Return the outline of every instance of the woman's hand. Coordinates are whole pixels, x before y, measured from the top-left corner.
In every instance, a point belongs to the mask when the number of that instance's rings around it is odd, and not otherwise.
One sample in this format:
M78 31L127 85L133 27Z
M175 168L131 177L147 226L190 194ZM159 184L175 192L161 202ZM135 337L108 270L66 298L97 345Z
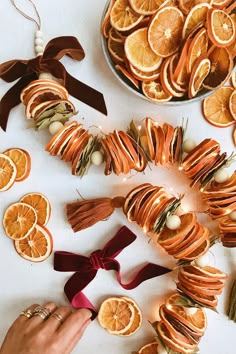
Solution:
M48 303L43 306L37 305L37 304L30 306L27 310L23 311L11 326L0 349L0 354L69 354L77 344L91 320L92 313L86 309L82 309L73 311L68 307L58 307L53 303Z

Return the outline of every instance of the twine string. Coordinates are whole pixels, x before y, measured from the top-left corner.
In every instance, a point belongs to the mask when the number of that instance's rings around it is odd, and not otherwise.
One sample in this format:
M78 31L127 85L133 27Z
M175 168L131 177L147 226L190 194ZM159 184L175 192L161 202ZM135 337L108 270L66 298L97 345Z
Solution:
M35 19L23 11L16 5L15 0L10 0L13 5L18 12L27 19L31 21L35 22L36 25L39 31L41 28L41 19L38 11L36 6L32 0L28 0L33 7L37 17L37 19Z

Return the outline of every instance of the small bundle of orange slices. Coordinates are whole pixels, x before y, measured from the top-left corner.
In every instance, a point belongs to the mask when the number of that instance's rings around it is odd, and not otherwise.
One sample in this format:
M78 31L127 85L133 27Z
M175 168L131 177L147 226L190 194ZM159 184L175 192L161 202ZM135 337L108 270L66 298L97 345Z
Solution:
M71 121L71 122L62 127L53 137L47 145L46 144L45 150L49 152L53 156L58 156L66 162L71 162L72 166L72 174L82 176L86 173L91 161L90 161L92 153L96 150L98 142L97 140L97 136L94 136L84 129L83 130L83 126L76 121Z
M145 233L150 233L151 235L158 234L165 224L166 218L169 213L172 214L177 208L180 204L180 200L174 197L170 197L165 191L163 187L154 186L148 183L144 183L132 189L125 198L125 202L123 207L123 211L127 218L131 222L135 222L142 228Z
M114 132L106 135L100 140L102 148L103 149L106 163L105 170L105 175L109 175L113 171L118 175L121 173L127 174L133 169L141 173L146 167L147 163L146 157L143 151L139 146L135 140L125 132L121 131L114 130Z
M111 334L121 336L130 336L137 332L140 328L142 323L142 315L141 311L139 307L135 301L128 297L110 297L103 301L100 307L98 314L98 320L99 324Z
M223 280L227 279L227 275L221 271L213 267L209 266L200 267L195 265L181 266L179 270L178 277L177 288L185 294L191 299L198 304L204 307L210 307L214 308L217 306L218 302L217 296L222 293L224 286Z
M20 201L9 206L6 210L3 217L3 226L7 236L13 240L16 251L23 258L32 262L40 262L48 258L52 251L53 245L53 238L46 226L49 220L51 212L51 208L49 200L41 193L29 193L21 198Z
M206 329L207 324L207 320L205 312L202 308L196 308L192 313L187 310L189 309L182 304L186 304L185 299L180 295L176 293L168 298L165 304L161 305L159 311L160 317L160 321L153 324L154 328L156 331L160 339L167 347L184 354L191 354L196 352L198 344Z
M211 218L216 219L223 217L230 214L236 210L236 171L224 182L218 184L214 179L207 188L203 191L201 195L202 199L206 202L209 207L209 214Z
M236 21L235 4L230 1L205 0L182 0L178 1L170 0L111 0L107 9L102 26L102 34L106 38L108 52L117 69L122 73L121 77L140 91L150 100L158 102L165 102L173 99L177 100L182 97L191 99L203 90L214 90L222 86L228 80L233 69L236 52Z
M224 247L236 247L236 214L234 210L233 216L233 218L231 213L231 215L227 215L219 220L219 227L221 234L221 241Z
M27 119L33 119L36 129L40 129L47 128L51 123L55 121L65 123L72 115L76 114L74 105L68 100L69 96L67 89L58 82L48 79L39 79L31 82L22 90L20 98L22 103L25 105L25 114Z
M210 233L207 227L198 223L197 218L195 213L188 213L180 216L181 223L179 228L173 230L167 229L166 225L159 235L157 242L165 249L167 253L173 256L174 258L184 260L191 261L205 254L208 250L210 246L210 241L209 237Z
M22 149L18 148L10 148L0 154L0 192L8 190L15 182L19 182L25 180L29 176L31 168L31 158L28 152Z

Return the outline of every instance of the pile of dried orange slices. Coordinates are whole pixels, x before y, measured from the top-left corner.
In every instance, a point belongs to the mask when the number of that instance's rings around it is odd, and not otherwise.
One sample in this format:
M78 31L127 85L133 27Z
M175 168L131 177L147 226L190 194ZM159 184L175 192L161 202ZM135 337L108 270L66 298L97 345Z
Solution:
M142 315L141 311L139 307L135 301L128 297L110 297L103 301L100 307L98 314L98 320L101 326L105 329L111 334L121 336L130 336L137 332L141 326L142 322Z
M40 262L48 258L52 251L53 245L53 238L49 231L45 226L49 220L51 212L51 208L49 200L41 193L29 193L21 198L19 202L12 204L7 208L3 217L3 225L6 235L14 241L15 248L18 254L25 259L34 262Z
M236 23L235 2L231 0L209 0L205 1L199 0L192 1L186 0L160 0L156 1L146 0L111 0L104 18L102 26L102 33L107 42L108 52L117 70L121 71L122 75L150 100L158 102L162 102L179 99L191 99L202 91L214 90L220 87L228 80L233 69L236 52Z
M6 191L11 188L14 182L19 182L25 180L29 176L31 168L31 160L30 156L27 151L17 148L10 148L0 154L0 192Z

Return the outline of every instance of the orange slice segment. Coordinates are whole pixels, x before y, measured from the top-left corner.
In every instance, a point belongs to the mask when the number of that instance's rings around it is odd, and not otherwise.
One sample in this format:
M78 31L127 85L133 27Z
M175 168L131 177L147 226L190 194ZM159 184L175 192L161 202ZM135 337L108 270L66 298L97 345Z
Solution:
M209 51L208 50L207 56L211 63L210 73L204 81L203 84L204 87L210 90L213 90L219 88L224 85L224 84L229 78L233 68L234 63L231 55L227 48L212 46Z
M112 7L110 15L110 22L111 24L116 30L121 31L127 31L133 28L139 23L140 23L143 18L143 16L134 12L134 11L131 7L128 0L116 0L113 7Z
M142 15L150 15L155 13L159 8L159 7L169 1L165 0L129 0L129 2L134 11Z
M145 345L141 348L140 349L138 352L138 354L157 354L158 352L158 342L151 342L153 343L149 343Z
M35 211L33 207L25 203L14 203L7 208L4 214L3 219L3 226L8 237L14 240L18 240L23 239L28 236L35 226L37 221L37 216Z
M208 12L211 7L208 3L201 3L196 5L190 10L190 11L185 20L185 22L183 28L182 35L183 39L186 39L194 29L198 27L200 24L205 22L207 15Z
M231 0L213 0L212 5L213 7L218 9L222 9L228 5L229 3L230 5Z
M148 30L148 41L152 49L158 56L165 57L169 56L175 53L179 48L181 43L182 37L182 31L184 23L184 16L182 12L178 8L171 6L165 6L156 13L150 23Z
M196 5L200 3L207 3L211 4L213 0L179 0L179 7L184 14L187 15L188 15L191 9Z
M29 205L34 208L35 211L37 216L37 223L42 226L47 224L48 221L50 217L51 211L51 206L49 201L46 196L40 193L29 193L21 198L19 202Z
M129 329L125 332L119 335L124 336L130 336L137 332L140 328L142 323L142 314L140 309L136 302L132 299L128 297L122 297L122 299L126 300L132 307L133 305L134 313L134 318L132 323Z
M126 68L121 65L116 64L115 69L121 72L124 77L130 81L138 90L139 88L139 82L131 73L126 70Z
M53 244L53 240L51 235L46 228L36 224L34 228L27 237L21 240L15 240L14 244L17 252L21 257L29 261L34 262L41 262L48 258L52 252Z
M125 53L128 60L134 67L140 70L145 72L149 72L158 69L163 59L155 53L153 51L150 46L147 38L148 36L147 32L147 28L143 28L135 31L126 38L125 43Z
M203 114L207 121L213 125L217 126L218 127L227 127L233 124L235 124L235 121L230 112L229 105L229 101L230 97L234 90L232 87L221 87L214 93L208 97L204 99L203 104Z
M230 45L235 41L236 31L235 27L234 22L231 17L227 13L222 10L214 9L213 9L208 12L207 19L207 27L209 36L212 42L216 45L222 47L226 47Z
M231 78L231 82L234 88L236 89L236 72L235 70L232 74Z
M149 72L145 72L136 68L131 64L129 64L129 67L132 74L137 80L144 81L149 81L156 80L160 75L160 67L157 69Z
M210 60L208 58L200 57L196 62L193 67L192 72L190 78L188 94L189 98L191 98L195 97L202 87L202 84L205 79L209 73L210 72L211 64Z
M142 90L145 96L149 99L153 101L160 102L165 102L171 100L172 96L164 90L159 78L158 79L151 81L147 81L142 83Z
M17 170L16 166L10 157L9 157L4 154L0 154L0 192L8 190L13 184L15 181L16 176L17 174Z
M236 146L236 127L235 127L232 134L233 141L235 148Z
M110 53L112 59L115 63L120 64L124 63L124 55L125 57L124 49L124 45L122 41L117 41L113 39L109 36L107 44L109 53Z
M236 119L236 90L234 90L231 95L229 99L229 106L230 112L232 116L234 119L235 121Z
M112 297L103 301L100 307L98 314L98 320L101 326L106 329L109 333L113 334L118 335L125 333L131 326L133 322L135 314L134 309L126 300L120 298Z
M198 58L202 56L207 54L208 44L208 37L207 32L205 28L201 28L194 37L191 42L188 51L186 65L188 74L190 74L195 63Z
M16 148L12 148L5 151L4 152L5 155L9 157L14 163L16 167L16 174L15 181L20 182L18 181L22 181L28 177L30 173L31 167L31 160L30 156L28 152L22 149Z

